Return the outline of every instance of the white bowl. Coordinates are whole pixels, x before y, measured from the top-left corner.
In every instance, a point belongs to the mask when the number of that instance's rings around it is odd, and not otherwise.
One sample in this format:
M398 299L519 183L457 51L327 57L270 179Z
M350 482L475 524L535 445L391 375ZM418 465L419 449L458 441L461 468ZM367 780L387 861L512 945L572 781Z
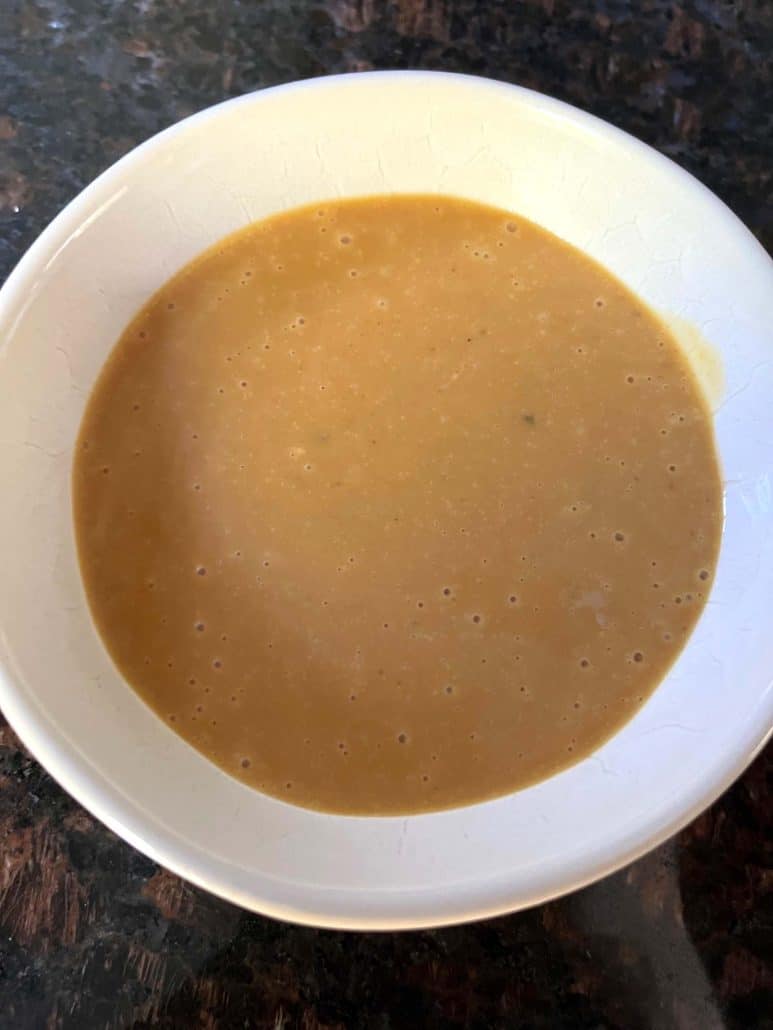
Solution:
M676 831L726 788L762 746L773 717L773 268L766 254L730 212L695 180L643 144L584 113L523 89L466 77L419 73L383 73L329 78L269 90L220 105L167 130L120 161L85 190L35 242L0 293L0 475L5 488L0 513L0 705L28 747L70 793L131 844L184 877L247 908L309 924L366 929L436 925L482 917L534 904L611 872ZM227 776L180 739L140 701L112 666L92 626L77 566L71 515L70 470L74 440L90 387L125 323L157 287L203 248L239 226L302 202L385 191L430 191L468 196L523 214L594 256L667 317L700 329L724 367L726 385L714 416L726 483L726 526L715 586L695 632L670 674L632 721L593 756L533 788L488 803L410 818L354 818L312 813L260 795Z

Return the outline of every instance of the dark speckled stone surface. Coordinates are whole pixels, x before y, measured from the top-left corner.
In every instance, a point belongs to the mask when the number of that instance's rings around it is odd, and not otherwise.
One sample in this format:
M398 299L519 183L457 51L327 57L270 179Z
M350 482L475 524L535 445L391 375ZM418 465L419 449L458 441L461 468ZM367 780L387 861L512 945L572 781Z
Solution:
M238 910L187 885L123 844L63 794L3 726L0 730L0 1027L12 1030L118 1028L304 1028L589 1028L773 1029L773 858L770 751L716 804L676 838L628 869L571 897L528 912L464 928L399 935L338 934L285 926ZM573 0L261 0L0 0L0 276L5 275L41 229L92 177L147 136L201 107L261 86L324 73L387 67L443 68L489 75L544 90L609 119L676 159L721 196L769 247L773 244L773 8L772 0L696 0L678 5L662 0Z

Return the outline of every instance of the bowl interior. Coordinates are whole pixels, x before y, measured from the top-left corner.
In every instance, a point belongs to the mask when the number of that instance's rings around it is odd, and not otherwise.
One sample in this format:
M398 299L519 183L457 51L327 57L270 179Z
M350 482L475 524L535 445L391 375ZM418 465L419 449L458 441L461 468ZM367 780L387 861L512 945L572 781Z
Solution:
M773 594L773 275L768 257L734 217L694 180L641 144L582 113L524 90L457 76L397 73L334 78L259 93L197 115L138 149L90 186L46 231L13 274L0 297L0 475L6 486L0 513L3 576L0 585L0 704L25 741L64 786L122 836L172 869L236 902L279 916L331 926L402 927L470 918L533 903L613 869L676 829L727 785L761 744L773 717L771 601ZM701 334L724 369L725 389L714 397L716 431L726 483L726 527L714 590L696 630L668 677L631 722L593 756L534 788L491 802L439 814L397 819L346 818L304 811L253 792L212 766L151 713L114 670L91 624L77 567L71 519L69 474L74 440L90 387L125 323L156 288L205 246L250 221L303 202L385 191L439 192L475 198L523 214L594 256L668 318ZM692 352L706 372L705 349Z

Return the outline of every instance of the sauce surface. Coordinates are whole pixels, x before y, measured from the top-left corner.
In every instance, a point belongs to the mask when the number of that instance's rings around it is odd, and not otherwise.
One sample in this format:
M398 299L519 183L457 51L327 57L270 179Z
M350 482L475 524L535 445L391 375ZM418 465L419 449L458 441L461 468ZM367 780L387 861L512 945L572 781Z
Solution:
M229 236L187 266L152 298L125 331L100 375L82 423L73 475L75 525L83 578L95 623L118 669L147 703L180 735L233 776L276 797L313 808L359 814L410 813L481 801L526 786L588 755L635 713L681 650L710 589L721 529L721 485L709 412L677 344L644 304L593 261L532 223L477 203L448 197L386 196L330 202L286 212Z

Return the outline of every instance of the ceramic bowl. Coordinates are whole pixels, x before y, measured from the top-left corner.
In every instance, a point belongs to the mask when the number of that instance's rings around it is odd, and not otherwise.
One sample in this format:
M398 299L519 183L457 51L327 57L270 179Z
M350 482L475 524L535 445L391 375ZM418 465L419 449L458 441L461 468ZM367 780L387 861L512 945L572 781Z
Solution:
M527 90L474 78L428 73L376 73L321 79L259 92L203 111L155 137L105 172L59 215L23 258L0 294L0 568L0 706L27 746L69 793L131 844L176 873L240 905L284 919L331 927L394 929L451 923L518 909L581 886L629 862L680 828L724 790L761 748L773 718L773 270L769 258L738 220L696 180L638 141L587 114ZM263 796L226 775L180 739L137 697L113 667L92 625L77 565L71 513L70 471L76 434L90 388L123 327L144 301L182 265L220 237L254 220L305 202L387 191L438 192L477 199L525 215L599 260L676 327L711 397L725 484L726 523L716 581L699 623L671 672L633 719L592 756L538 785L492 802L409 818L354 818L315 813Z

